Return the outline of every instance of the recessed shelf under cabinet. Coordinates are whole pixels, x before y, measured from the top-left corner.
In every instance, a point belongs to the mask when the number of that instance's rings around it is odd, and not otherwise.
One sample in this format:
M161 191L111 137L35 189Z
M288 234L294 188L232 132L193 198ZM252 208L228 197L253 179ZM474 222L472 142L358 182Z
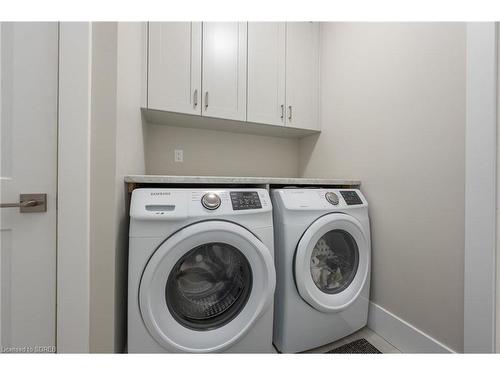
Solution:
M301 138L320 133L320 130L302 129L286 126L280 126L264 124L207 117L158 110L145 108L141 108L142 113L146 122L151 124L173 126L177 127L194 128L232 132L288 138Z

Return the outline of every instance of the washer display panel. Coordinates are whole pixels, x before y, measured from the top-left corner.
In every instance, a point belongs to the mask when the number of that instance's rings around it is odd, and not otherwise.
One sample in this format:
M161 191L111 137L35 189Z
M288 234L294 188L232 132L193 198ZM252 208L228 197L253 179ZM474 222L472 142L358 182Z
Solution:
M252 274L249 262L239 250L229 244L218 242L214 242L197 246L182 257L173 268L168 278L165 293L167 306L176 320L184 326L197 330L206 330L221 327L233 319L244 307L249 297L252 285Z
M341 292L350 285L356 274L359 262L359 251L355 240L352 235L343 230L335 229L324 234L316 243L311 254L310 265L311 276L315 284L323 293L334 294Z

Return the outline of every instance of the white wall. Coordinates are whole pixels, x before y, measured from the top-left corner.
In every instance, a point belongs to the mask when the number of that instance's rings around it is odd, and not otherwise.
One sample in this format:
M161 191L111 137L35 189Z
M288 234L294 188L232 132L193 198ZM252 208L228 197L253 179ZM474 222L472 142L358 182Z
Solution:
M91 293L90 310L90 352L106 352L112 351L114 339L114 297L115 271L114 267L116 240L114 233L116 231L115 214L116 127L117 75L117 28L116 23L93 23L92 58L92 101L91 180L91 226L90 285Z
M372 301L454 350L463 351L464 192L465 174L465 24L443 23L329 23L323 25L321 93L321 135L306 138L300 142L300 174L307 177L336 177L361 179L363 191L369 200L373 242Z
M147 124L145 130L146 167L148 174L201 175L267 176L282 177L294 177L298 175L299 156L297 139L282 138L189 128L170 126ZM174 163L174 149L183 149L184 159L183 163Z
M500 353L500 160L499 156L500 148L500 95L500 39L498 34L499 22L496 23L497 31L497 108L497 179L496 214L497 212L496 221L497 225L496 250L496 320L496 340L495 347L496 353Z
M126 338L126 304L128 232L128 205L123 176L129 174L145 174L145 169L142 128L142 121L140 111L144 98L144 69L145 25L141 23L93 23L92 109L91 204L92 225L91 229L90 288L90 352L120 352L124 349Z
M128 263L128 230L129 220L128 203L129 198L124 181L124 176L132 174L146 174L145 163L142 117L139 108L145 105L145 86L146 56L145 52L146 42L146 24L137 22L119 22L118 26L117 85L117 118L116 151L117 159L115 179L116 199L116 252L115 267L116 271L115 286L115 351L123 351L126 341L126 326Z

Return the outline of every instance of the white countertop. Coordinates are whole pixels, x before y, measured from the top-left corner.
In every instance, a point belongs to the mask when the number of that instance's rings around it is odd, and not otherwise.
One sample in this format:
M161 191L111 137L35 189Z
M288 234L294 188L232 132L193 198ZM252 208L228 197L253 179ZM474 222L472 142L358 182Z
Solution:
M142 183L155 184L153 183L162 184L258 184L303 186L320 185L331 185L329 186L342 185L357 186L361 185L361 181L357 180L341 179L313 178L268 177L247 177L225 176L186 176L164 175L129 175L124 177L125 183L144 184Z

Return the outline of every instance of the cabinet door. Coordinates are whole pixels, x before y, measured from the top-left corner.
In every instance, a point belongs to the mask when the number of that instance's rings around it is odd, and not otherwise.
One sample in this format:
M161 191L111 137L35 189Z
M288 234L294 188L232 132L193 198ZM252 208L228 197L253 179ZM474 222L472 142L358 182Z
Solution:
M319 129L319 24L311 22L288 22L286 28L286 125L299 128L314 129Z
M285 49L286 45L285 36L285 23L267 22L249 22L248 27L248 58L247 121L278 125L285 125Z
M149 27L148 97L148 108L192 114L201 114L201 73L202 31L201 22L150 22Z
M247 22L209 22L203 24L203 93L202 100L203 108L202 115L206 116L245 121L246 117L246 84L247 62Z

